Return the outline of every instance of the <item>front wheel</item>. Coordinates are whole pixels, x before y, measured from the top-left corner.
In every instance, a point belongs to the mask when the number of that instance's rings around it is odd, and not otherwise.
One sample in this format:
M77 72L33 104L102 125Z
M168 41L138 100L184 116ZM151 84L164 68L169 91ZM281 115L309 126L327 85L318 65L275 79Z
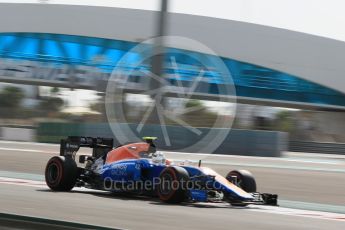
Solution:
M256 192L257 190L256 182L254 177L249 171L245 170L233 170L228 173L226 177L227 180L232 183L244 190L245 192L252 193Z
M45 173L45 179L46 183L51 190L56 191L70 191L75 185L77 178L78 169L75 161L70 157L58 156L53 156L48 162L46 166Z

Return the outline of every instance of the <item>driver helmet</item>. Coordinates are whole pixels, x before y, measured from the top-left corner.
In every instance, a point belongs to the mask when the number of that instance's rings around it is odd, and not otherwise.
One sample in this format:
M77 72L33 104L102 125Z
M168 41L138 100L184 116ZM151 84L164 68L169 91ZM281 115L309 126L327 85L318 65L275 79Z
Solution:
M161 165L165 165L166 163L166 159L163 153L159 151L154 152L156 153L152 153L152 162L155 164Z

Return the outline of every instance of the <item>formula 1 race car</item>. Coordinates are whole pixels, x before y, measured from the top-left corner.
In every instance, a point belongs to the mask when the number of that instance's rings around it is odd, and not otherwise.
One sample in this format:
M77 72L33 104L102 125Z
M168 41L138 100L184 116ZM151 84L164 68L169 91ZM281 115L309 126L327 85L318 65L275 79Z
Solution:
M144 138L144 142L124 144L113 149L113 139L71 136L66 139L61 140L60 155L52 157L48 162L45 171L45 177L46 183L51 190L58 191L69 191L74 187L84 187L93 189L110 191L116 193L121 192L152 196L158 196L161 201L171 203L179 203L184 201L207 202L225 201L234 206L245 206L249 204L277 205L277 194L257 193L255 180L251 173L245 170L238 170L230 171L225 178L210 168L202 167L200 160L198 166L187 164L174 164L165 158L163 153L157 151L154 142L155 138L149 137ZM78 155L77 153L81 146L92 148L92 155ZM76 160L78 156L78 167Z

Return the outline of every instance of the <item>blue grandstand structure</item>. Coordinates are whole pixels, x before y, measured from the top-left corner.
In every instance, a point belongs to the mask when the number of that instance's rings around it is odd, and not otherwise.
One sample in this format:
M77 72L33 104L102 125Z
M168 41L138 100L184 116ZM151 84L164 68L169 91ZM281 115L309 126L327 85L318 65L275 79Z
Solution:
M138 44L136 42L70 35L34 33L0 33L0 62L1 75L6 74L9 70L1 64L7 61L22 63L26 61L29 62L35 62L48 65L58 69L63 66L67 66L72 69L76 66L80 66L91 68L108 77L123 56L125 54ZM320 105L345 107L345 95L340 92L300 78L299 77L263 67L227 58L222 58L232 77L236 90L237 96L245 98L254 98L266 100L285 101L296 103L304 103ZM167 56L165 72L168 76L169 80L173 85L175 81L173 74L175 70L180 75L184 84L190 84L197 77L202 66L197 60L203 57L206 61L215 57L211 55L199 53L194 51L182 50L174 48L167 48L167 53L174 55L179 68L174 70L170 64ZM205 71L204 80L208 82L209 87L199 89L201 93L212 95L219 94L216 86L224 84L230 84L222 74L212 69L211 62ZM127 60L129 64L123 67L131 71L131 63L141 58L139 53L130 53L130 59ZM149 64L144 64L140 67L144 70L149 70ZM132 81L136 81L143 76L132 76Z

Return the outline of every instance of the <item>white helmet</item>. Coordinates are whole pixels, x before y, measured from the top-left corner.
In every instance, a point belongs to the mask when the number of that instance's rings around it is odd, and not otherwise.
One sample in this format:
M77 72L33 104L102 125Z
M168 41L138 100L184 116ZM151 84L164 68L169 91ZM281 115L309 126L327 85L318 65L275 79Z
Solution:
M154 152L156 153L152 153L152 161L154 164L161 165L165 165L166 163L166 159L163 153L159 151Z

